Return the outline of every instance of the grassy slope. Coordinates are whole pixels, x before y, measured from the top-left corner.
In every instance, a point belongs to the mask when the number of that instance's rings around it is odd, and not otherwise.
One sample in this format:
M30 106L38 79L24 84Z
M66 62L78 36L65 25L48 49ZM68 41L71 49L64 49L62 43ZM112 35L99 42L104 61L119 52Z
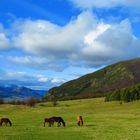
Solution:
M138 140L140 137L140 101L129 103L125 103L121 105L117 102L104 102L104 98L100 98L96 99L79 100L71 101L67 101L59 102L59 105L56 107L52 107L50 103L44 103L44 106L37 105L37 106L33 108L22 106L4 105L0 105L0 117L9 117L13 123L13 127L5 127L7 126L0 127L0 140L46 140L44 139L51 140L108 140ZM68 125L65 128L61 127L62 128L54 127L51 128L47 127L43 128L43 118L46 117L55 116L53 115L62 116ZM78 114L82 115L86 124L82 127L78 127L76 124L76 119L75 119Z
M65 83L58 87L55 87L49 90L49 94L47 94L47 97L56 96L58 96L55 98L62 98L60 99L70 96L76 96L80 97L85 96L89 97L88 93L89 95L90 93L90 97L96 97L102 95L103 97L103 93L109 92L115 89L120 88L121 88L136 84L140 82L140 66L139 68L140 62L140 58L136 59L120 62L109 66L102 69L93 73L88 74L79 78Z

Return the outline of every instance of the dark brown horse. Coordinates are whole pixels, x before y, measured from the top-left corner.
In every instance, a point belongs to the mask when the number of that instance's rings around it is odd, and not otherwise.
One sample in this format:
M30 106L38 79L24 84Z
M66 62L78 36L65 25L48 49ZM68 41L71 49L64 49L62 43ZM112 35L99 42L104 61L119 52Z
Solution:
M11 127L12 125L11 121L7 118L1 118L0 121L0 126L4 125L2 124L4 123L7 127L8 122Z
M57 117L53 116L55 117L50 117L52 118L54 122L58 122L58 127L62 126L60 125L62 124L64 128L66 126L65 122L62 117Z
M56 117L54 116L50 118L45 118L44 121L44 128L45 126L45 125L47 122L49 127L54 126L54 122L57 122L58 123L58 127L62 126L60 125L62 124L65 128L65 123L63 119L61 118L63 117Z
M49 128L50 127L54 125L54 120L51 118L44 118L44 126L45 128L45 124L48 123Z
M83 120L82 116L77 116L77 122L78 126L84 125L83 124Z

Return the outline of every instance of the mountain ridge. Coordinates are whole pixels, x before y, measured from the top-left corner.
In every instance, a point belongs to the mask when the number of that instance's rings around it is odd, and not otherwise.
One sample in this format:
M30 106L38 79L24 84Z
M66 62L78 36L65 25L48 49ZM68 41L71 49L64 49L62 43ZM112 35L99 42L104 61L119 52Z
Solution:
M95 97L104 96L106 93L114 90L123 88L129 86L134 85L140 82L140 58L135 58L137 59L128 60L116 63L108 66L95 72L91 73L88 74L81 77L67 82L63 84L58 87L54 87L49 90L47 96L46 94L46 98L51 99L55 98L60 99L82 98Z
M25 99L31 97L40 98L44 95L43 93L47 92L43 90L35 90L22 86L13 85L9 85L3 86L5 85L0 85L0 98L4 98L7 99L5 98L14 99Z

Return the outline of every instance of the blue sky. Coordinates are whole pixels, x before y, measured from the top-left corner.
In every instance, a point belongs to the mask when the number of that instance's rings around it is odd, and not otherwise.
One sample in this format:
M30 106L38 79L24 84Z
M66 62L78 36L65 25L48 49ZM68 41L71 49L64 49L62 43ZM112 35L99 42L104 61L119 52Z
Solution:
M16 84L29 87L35 89L47 89L61 84L69 80L77 78L83 75L97 70L103 67L119 61L139 57L140 55L140 0L132 0L134 1L126 0L19 0L0 0L0 57L1 61L0 66L0 84Z

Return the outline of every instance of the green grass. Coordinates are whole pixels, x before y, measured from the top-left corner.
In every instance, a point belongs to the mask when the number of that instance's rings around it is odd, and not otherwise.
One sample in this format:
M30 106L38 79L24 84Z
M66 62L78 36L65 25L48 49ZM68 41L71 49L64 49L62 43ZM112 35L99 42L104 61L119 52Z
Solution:
M0 117L6 117L10 118L13 123L13 127L5 126L0 127L0 140L140 140L140 101L137 101L129 103L124 103L121 105L117 102L104 102L104 98L96 98L98 99L77 100L69 101L65 101L59 102L57 107L52 107L52 103L44 103L43 106L39 104L32 108L25 106L4 105L0 105ZM53 116L62 116L66 122L66 127L57 127L56 125L53 127L43 127L43 119L46 117L50 117ZM82 115L84 120L84 126L78 127L76 123L76 115Z

